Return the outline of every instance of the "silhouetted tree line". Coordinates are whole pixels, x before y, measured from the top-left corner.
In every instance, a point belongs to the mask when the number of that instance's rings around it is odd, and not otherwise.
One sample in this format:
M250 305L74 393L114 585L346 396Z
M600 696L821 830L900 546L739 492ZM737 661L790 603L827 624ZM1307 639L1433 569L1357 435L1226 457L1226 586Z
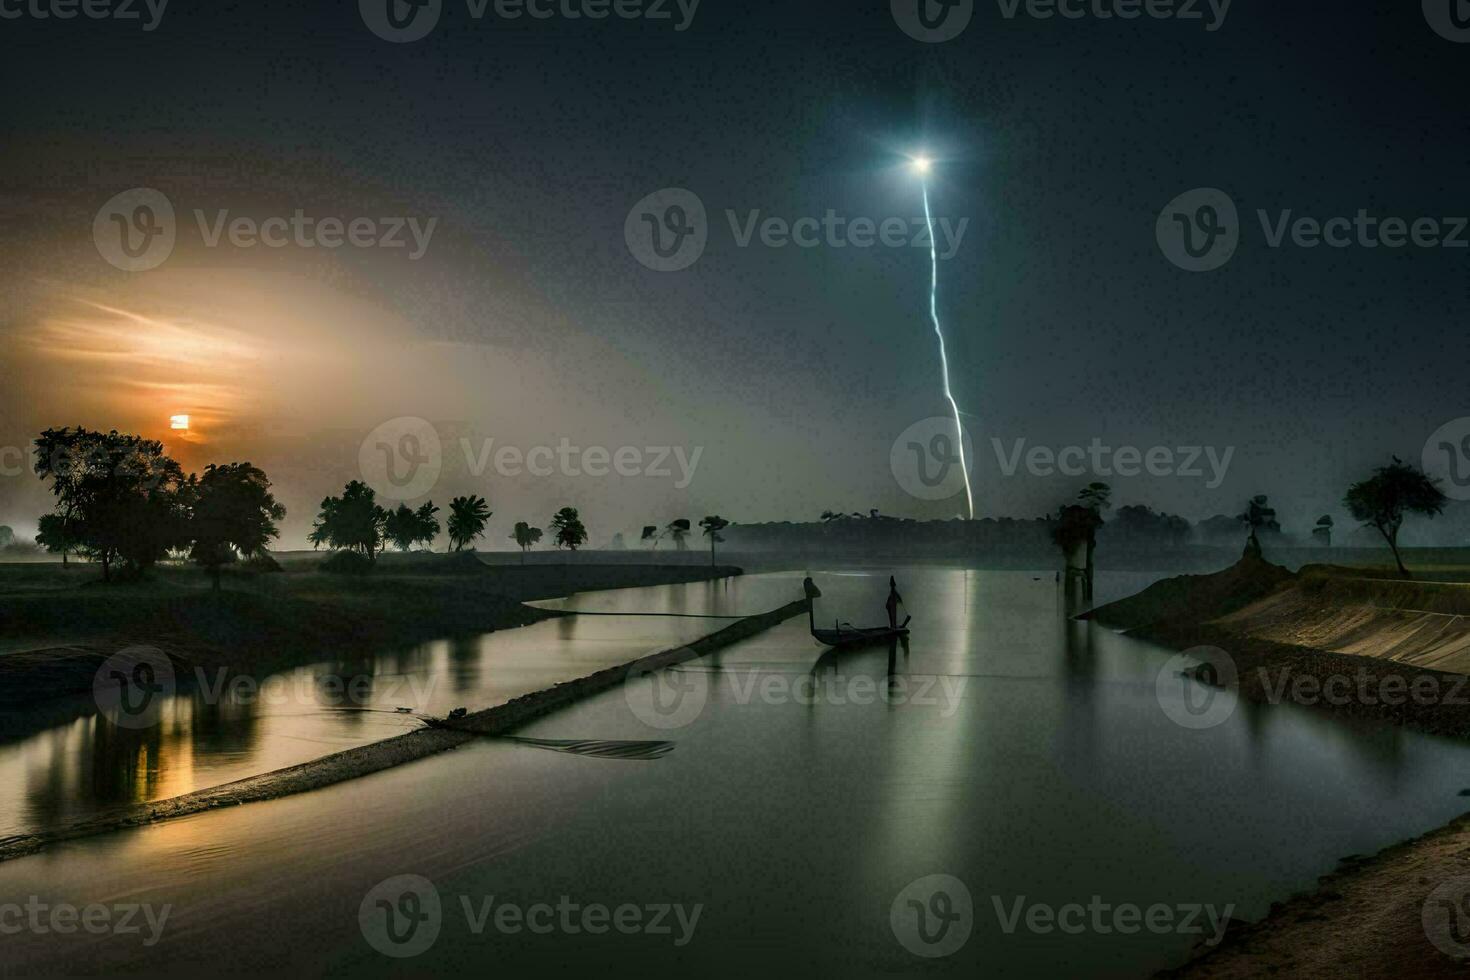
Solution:
M49 484L57 506L39 521L38 543L67 560L72 552L101 563L104 580L111 580L115 567L134 575L171 555L186 556L211 571L217 589L220 567L241 557L255 557L278 533L277 523L285 517L285 508L274 500L265 473L247 462L208 466L202 475L185 475L179 464L164 453L161 442L113 431L102 433L77 426L45 430L34 442L35 472Z

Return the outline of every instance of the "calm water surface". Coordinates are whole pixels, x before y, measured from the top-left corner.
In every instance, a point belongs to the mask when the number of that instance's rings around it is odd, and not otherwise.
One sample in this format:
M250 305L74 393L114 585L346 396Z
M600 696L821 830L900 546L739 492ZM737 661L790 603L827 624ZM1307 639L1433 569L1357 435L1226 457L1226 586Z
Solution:
M1050 575L930 569L899 572L915 631L909 648L823 655L798 620L652 681L599 695L523 731L545 739L672 739L675 751L648 763L584 758L497 739L320 792L73 843L0 867L0 898L173 905L161 942L146 948L140 936L11 936L1 948L10 975L309 971L377 976L599 972L623 965L651 974L775 975L1142 976L1183 956L1192 935L1007 932L995 908L1079 902L1229 906L1246 919L1333 868L1338 856L1372 851L1445 822L1465 809L1456 792L1470 784L1470 751L1458 744L1380 727L1349 726L1300 709L1240 705L1223 725L1197 732L1176 726L1162 708L1155 681L1168 653L1062 617ZM534 675L542 658L595 658L581 643L656 645L683 621L590 617L516 631L545 637L536 655L518 646L476 648L475 656L437 655L441 674L475 665L445 704L513 690ZM665 934L476 931L461 902L477 910L493 904L699 905L700 917L687 945ZM910 882L936 873L963 880L972 896L973 933L960 951L941 959L917 959L896 939L890 908ZM385 958L366 940L359 912L374 885L403 873L429 878L441 903L438 938L414 959ZM748 576L732 593L647 589L577 598L571 606L644 611L657 602L697 612L740 604L766 609L799 588L798 576ZM820 573L819 616L872 620L886 589L886 575ZM1110 578L1106 592L1132 591L1141 581ZM368 902L369 930L381 914Z

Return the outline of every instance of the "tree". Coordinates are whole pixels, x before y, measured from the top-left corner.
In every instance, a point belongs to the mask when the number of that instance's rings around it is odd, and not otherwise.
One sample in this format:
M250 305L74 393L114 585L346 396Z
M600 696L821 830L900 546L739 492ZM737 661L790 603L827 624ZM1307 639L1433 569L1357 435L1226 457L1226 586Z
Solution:
M419 527L417 514L405 504L401 504L388 514L384 524L384 536L386 541L393 543L401 552L407 552L418 538Z
M1103 525L1102 512L1110 508L1111 489L1109 485L1101 482L1093 482L1079 492L1078 497L1081 506L1092 512L1096 520L1090 523L1086 537L1085 598L1092 599L1095 573L1096 530Z
M447 527L451 545L453 551L459 551L484 534L486 524L493 513L488 508L488 503L484 498L477 495L455 497L451 502Z
M529 526L527 522L516 522L512 536L522 552L521 561L524 565L525 553L533 547L541 540L543 533L542 528Z
M132 571L142 571L172 551L187 547L188 503L184 475L178 463L163 453L162 443L114 431L104 434L79 427L45 430L34 443L35 469L42 481L49 481L58 506L54 514L60 521L60 535L53 536L65 546L73 541L79 552L102 563L104 581L110 581L112 566L120 560Z
M1051 530L1052 539L1062 551L1069 587L1071 579L1080 574L1083 580L1084 596L1090 595L1091 557L1092 544L1098 529L1104 523L1097 510L1078 504L1068 504L1059 508L1054 525ZM1081 558L1081 568L1077 567Z
M711 565L715 565L715 543L725 540L719 533L730 525L729 521L717 515L707 516L699 522L699 526L704 529L704 533L710 540Z
M677 552L686 550L685 537L691 532L691 522L687 519L676 519L668 524L664 530L663 534L673 538Z
M1245 511L1236 517L1237 521L1246 524L1250 531L1246 549L1247 553L1259 557L1262 551L1258 535L1259 530L1278 532L1282 529L1276 518L1276 511L1268 505L1268 495L1257 495L1250 500Z
M1311 535L1320 542L1323 547L1331 547L1331 537L1334 524L1333 518L1329 515L1323 515L1318 519Z
M192 507L187 531L192 542L190 558L211 571L214 590L220 589L220 566L236 560L237 554L248 558L262 551L267 543L278 535L277 522L285 517L285 508L275 500L270 491L271 484L265 473L248 462L207 466L202 476L189 482Z
M67 554L76 548L77 543L70 535L70 524L61 514L46 514L39 517L36 543L52 554L60 553L63 558L63 565L67 563Z
M1191 529L1189 522L1180 516L1156 512L1146 505L1131 505L1121 507L1117 510L1112 521L1106 525L1109 543L1118 540L1127 545L1142 545L1169 548L1182 546L1188 539Z
M587 540L588 534L580 519L578 510L570 507L564 507L555 514L549 525L554 533L554 542L558 549L565 547L574 552Z
M430 501L425 501L414 513L414 528L413 543L421 543L431 550L434 542L441 530L441 525L436 516L440 509Z
M1432 519L1443 511L1447 499L1439 488L1438 483L1416 467L1394 456L1390 465L1378 468L1370 479L1351 485L1344 498L1344 503L1354 518L1379 531L1391 548L1400 574L1407 579L1413 577L1402 561L1397 542L1398 534L1407 514L1418 514Z
M320 512L308 537L315 548L325 544L332 548L358 552L374 563L381 543L389 513L376 504L374 490L360 481L352 481L347 484L341 497L327 497L322 502Z

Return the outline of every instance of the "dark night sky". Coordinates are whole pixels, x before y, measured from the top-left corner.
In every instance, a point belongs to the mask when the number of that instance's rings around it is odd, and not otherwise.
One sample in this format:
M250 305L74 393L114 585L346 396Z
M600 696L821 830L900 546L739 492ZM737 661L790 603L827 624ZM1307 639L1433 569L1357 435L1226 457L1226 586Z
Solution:
M1007 20L992 1L957 40L923 45L898 30L887 4L704 0L686 32L667 21L472 21L462 0L448 0L437 30L416 44L388 45L366 30L355 3L172 3L153 32L111 21L0 20L8 98L0 195L8 283L0 296L0 438L13 445L49 424L146 427L159 387L138 395L127 351L99 378L93 362L66 359L53 325L85 301L188 323L227 321L255 360L232 374L219 425L196 453L271 459L266 432L298 437L299 455L268 465L300 530L311 504L350 472L362 435L394 415L423 415L451 438L705 447L697 478L686 490L649 480L491 480L498 521L578 503L598 538L659 519L716 512L742 521L810 518L829 506L928 517L956 514L958 503L908 497L889 472L889 445L909 424L944 412L927 304L928 253L918 249L738 248L724 212L882 218L920 214L917 183L901 167L904 152L923 145L941 159L932 187L936 215L971 221L958 253L940 267L955 391L976 438L978 511L1030 516L1053 508L1085 479L1002 477L989 442L1236 447L1222 487L1178 477L1114 479L1116 497L1198 516L1237 511L1248 494L1270 492L1290 526L1333 511L1346 483L1393 452L1418 461L1426 437L1467 407L1469 249L1268 248L1254 212L1447 218L1470 213L1465 85L1470 48L1435 35L1416 2L1235 3L1219 31L1181 20ZM157 272L121 273L101 261L91 239L92 216L111 195L136 185L161 189L180 211L437 216L440 227L423 261L370 249L311 254L203 248L183 225L176 254ZM709 248L691 270L659 274L637 264L623 243L623 220L639 198L670 185L694 190L710 212ZM1221 187L1241 209L1243 239L1232 262L1194 275L1171 266L1154 240L1155 219L1173 197L1194 187ZM0 520L28 527L43 501L36 486L0 480ZM449 472L436 496L485 486ZM362 310L382 319L365 345L354 331ZM323 352L302 380L296 343ZM263 387L247 378L255 369L291 381ZM312 313L283 326L282 305Z

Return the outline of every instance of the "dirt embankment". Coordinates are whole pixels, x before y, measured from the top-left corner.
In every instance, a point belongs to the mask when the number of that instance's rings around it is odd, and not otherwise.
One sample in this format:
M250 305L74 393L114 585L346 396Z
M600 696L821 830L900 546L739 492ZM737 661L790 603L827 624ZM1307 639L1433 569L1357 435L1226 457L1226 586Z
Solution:
M1383 720L1435 734L1470 738L1470 619L1470 584L1359 577L1353 570L1311 565L1295 573L1249 556L1228 569L1210 575L1177 577L1157 583L1135 596L1095 609L1088 618L1178 651L1208 646L1228 653L1242 697L1265 703L1289 702L1335 713Z
M1220 574L1174 578L1090 614L1095 620L1178 650L1210 645L1226 652L1238 672L1238 687L1244 698L1273 703L1288 701L1334 712L1377 718L1436 733L1470 738L1470 683L1462 672L1470 668L1470 584L1375 578L1353 570L1311 566L1296 574L1248 557ZM1470 814L1439 830L1368 858L1350 858L1315 890L1276 904L1261 922L1231 928L1222 944L1164 977L1221 980L1262 976L1396 978L1463 977L1470 973L1470 937L1460 929L1470 906L1470 818Z
M331 755L307 763L161 801L129 805L42 833L0 839L0 862L35 853L59 842L195 814L221 807L268 800L313 790L390 768L462 746L478 736L506 734L528 722L590 696L639 679L648 674L739 642L807 611L807 602L803 599L763 614L747 617L687 645L654 654L540 691L451 722L438 722L429 728Z

